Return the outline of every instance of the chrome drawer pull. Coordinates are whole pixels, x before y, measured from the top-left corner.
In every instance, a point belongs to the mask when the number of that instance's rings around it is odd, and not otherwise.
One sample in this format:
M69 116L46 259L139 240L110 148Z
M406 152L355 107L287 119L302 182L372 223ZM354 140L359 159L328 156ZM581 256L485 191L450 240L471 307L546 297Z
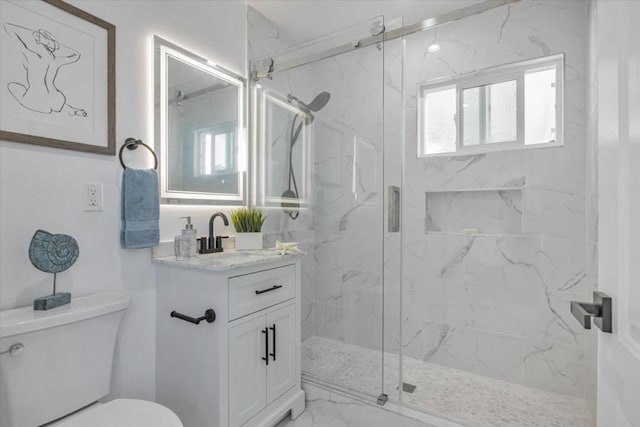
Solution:
M275 285L270 288L261 290L257 290L256 289L255 294L258 295L275 290L283 287L281 286L283 285Z

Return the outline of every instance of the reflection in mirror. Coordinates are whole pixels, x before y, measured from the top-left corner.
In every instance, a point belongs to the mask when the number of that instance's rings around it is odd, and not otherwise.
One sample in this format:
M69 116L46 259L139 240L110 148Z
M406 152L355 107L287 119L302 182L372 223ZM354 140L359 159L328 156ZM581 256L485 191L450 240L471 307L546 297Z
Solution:
M296 103L291 103L287 99L269 91L264 91L258 95L254 99L258 100L259 110L258 126L259 136L259 150L258 157L260 161L260 178L256 184L260 195L258 204L262 206L283 206L290 215L297 216L297 207L304 206L308 203L309 182L310 177L309 164L309 142L310 136L308 124L311 117Z
M300 208L307 206L310 202L311 156L310 152L311 136L310 127L315 118L314 114L326 106L330 99L329 92L321 92L307 104L290 93L285 97L271 91L261 89L256 85L253 98L257 109L256 113L258 138L257 156L260 160L256 176L257 204L261 206L282 207L285 213L294 220L298 217Z
M156 139L160 144L160 165L161 195L163 203L216 204L245 204L245 174L247 167L247 152L244 125L244 79L192 53L156 36L155 40L156 86Z

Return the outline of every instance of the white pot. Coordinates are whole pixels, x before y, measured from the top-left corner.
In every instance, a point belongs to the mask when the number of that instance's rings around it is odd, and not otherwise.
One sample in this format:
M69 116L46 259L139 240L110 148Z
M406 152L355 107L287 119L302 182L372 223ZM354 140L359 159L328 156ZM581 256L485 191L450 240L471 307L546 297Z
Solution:
M243 233L236 233L236 250L263 249L263 232L245 232Z

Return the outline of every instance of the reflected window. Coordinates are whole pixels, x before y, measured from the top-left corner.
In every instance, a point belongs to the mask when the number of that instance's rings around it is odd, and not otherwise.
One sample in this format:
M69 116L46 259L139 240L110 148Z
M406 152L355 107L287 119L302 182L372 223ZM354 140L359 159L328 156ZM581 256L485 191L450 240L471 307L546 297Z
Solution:
M214 128L202 129L194 131L194 141L193 160L195 176L209 176L221 173L225 173L235 170L237 165L235 148L236 134L236 127L232 125Z
M536 146L552 146L561 145L562 107L563 55L556 55L543 58L511 64L441 82L424 84L419 86L418 123L419 139L418 156L471 154Z

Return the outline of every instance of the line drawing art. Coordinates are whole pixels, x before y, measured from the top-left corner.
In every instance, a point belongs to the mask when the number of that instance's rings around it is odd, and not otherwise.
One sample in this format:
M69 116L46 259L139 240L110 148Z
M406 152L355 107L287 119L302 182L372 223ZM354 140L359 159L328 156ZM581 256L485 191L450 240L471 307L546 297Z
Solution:
M25 82L14 81L7 84L7 88L10 94L25 108L32 111L46 114L65 113L70 116L87 117L87 113L84 109L75 107L68 103L66 95L55 85L61 67L75 63L80 59L81 54L73 49L58 42L51 33L43 29L34 30L11 23L4 23L3 27L12 40L16 42L24 58L23 67L25 71Z

